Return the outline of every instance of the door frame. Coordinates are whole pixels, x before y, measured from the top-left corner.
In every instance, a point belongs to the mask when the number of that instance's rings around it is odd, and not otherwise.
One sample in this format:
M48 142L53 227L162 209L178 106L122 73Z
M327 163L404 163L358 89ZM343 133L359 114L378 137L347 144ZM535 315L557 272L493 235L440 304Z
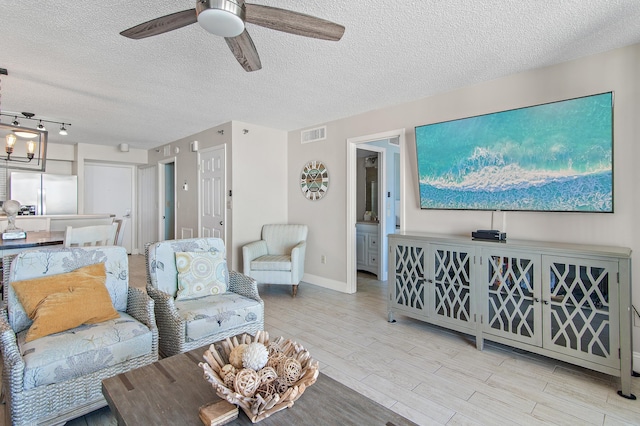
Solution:
M356 168L357 156L357 145L387 139L391 139L397 137L399 141L400 165L400 171L405 170L405 158L404 154L405 138L405 129L403 128L384 132L356 137L347 139L347 195L346 226L347 288L347 293L355 293L357 289L356 244L356 216L357 172ZM399 208L400 226L400 231L404 230L404 205L406 187L405 182L405 173L400 173L400 204ZM386 250L387 244L386 239L381 248ZM386 206L385 211L382 217L386 222Z
M228 231L227 224L227 218L228 214L227 209L227 151L227 145L225 142L224 144L216 145L209 148L203 149L197 153L197 208L198 214L197 223L198 231L197 233L198 237L202 237L201 232L202 231L201 220L202 197L201 190L201 177L202 171L201 154L220 149L222 150L223 161L225 169L223 175L224 180L222 194L224 202L223 209L223 239L226 247Z
M177 198L177 157L174 156L157 161L158 171L158 240L165 240L165 220L163 219L164 213L164 206L166 202L165 193L166 178L165 175L165 164L174 163L174 236L177 236L177 204L175 201Z

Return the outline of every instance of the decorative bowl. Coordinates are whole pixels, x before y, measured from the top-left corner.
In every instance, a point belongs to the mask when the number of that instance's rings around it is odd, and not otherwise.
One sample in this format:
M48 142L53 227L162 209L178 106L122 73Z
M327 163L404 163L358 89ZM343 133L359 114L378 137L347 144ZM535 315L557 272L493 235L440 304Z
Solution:
M204 371L204 378L211 383L218 396L241 408L254 424L283 409L291 407L304 392L307 387L315 383L319 372L318 362L312 359L308 351L291 339L278 338L270 342L267 331L258 331L254 337L246 334L212 344L204 355L205 362L198 363ZM261 347L256 347L256 342L265 346L266 352ZM269 354L262 357L260 351ZM251 350L246 349L253 344ZM263 361L267 361L262 367Z

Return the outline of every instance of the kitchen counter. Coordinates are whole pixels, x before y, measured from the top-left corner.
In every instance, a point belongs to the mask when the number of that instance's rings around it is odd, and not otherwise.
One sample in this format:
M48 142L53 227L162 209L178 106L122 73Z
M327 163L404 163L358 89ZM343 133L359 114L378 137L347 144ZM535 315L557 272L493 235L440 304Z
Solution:
M87 226L111 224L115 216L115 215L106 213L104 214L81 214L59 215L24 215L16 216L16 219L20 221L26 220L48 218L50 219L50 231L65 231L67 226L80 227ZM6 215L0 216L0 220L6 219Z
M113 217L116 215L106 213L104 214L77 214L55 215L19 215L15 218L25 219L36 218L51 218L52 220L57 219L83 219L104 218ZM7 218L6 214L0 214L0 218Z

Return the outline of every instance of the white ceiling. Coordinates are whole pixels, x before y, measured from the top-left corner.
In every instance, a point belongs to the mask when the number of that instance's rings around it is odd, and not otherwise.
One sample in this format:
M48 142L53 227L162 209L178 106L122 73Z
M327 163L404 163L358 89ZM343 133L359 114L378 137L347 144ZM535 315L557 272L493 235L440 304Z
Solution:
M27 1L0 0L0 67L8 69L9 76L1 76L1 112L34 112L37 117L73 123L66 138L50 127L50 141L60 143L128 144L134 148L152 148L235 119L282 130L293 130L524 71L640 42L640 0L395 0L252 0L259 4L279 7L328 19L346 26L346 33L339 43L310 39L247 24L260 56L263 69L249 74L240 67L222 39L204 32L197 24L144 40L131 40L119 35L120 31L155 17L195 7L195 0ZM2 117L4 124L13 118Z

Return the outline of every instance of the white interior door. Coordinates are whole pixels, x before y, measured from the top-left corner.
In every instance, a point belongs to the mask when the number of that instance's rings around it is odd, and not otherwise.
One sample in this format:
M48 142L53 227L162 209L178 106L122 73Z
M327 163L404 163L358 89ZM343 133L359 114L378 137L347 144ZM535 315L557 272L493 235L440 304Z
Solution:
M144 245L149 242L154 242L159 240L158 235L158 195L157 166L152 166L138 169L138 200L139 206L138 225L138 249L140 253L144 253Z
M107 213L114 214L116 219L123 219L125 223L123 244L128 254L132 252L133 241L134 217L133 213L135 176L133 166L127 165L85 163L84 210L86 214L98 213L102 214Z
M199 155L200 159L200 172L199 185L200 195L199 199L200 207L200 237L213 237L225 239L225 194L226 190L225 179L225 147L222 146L207 150L203 150Z

